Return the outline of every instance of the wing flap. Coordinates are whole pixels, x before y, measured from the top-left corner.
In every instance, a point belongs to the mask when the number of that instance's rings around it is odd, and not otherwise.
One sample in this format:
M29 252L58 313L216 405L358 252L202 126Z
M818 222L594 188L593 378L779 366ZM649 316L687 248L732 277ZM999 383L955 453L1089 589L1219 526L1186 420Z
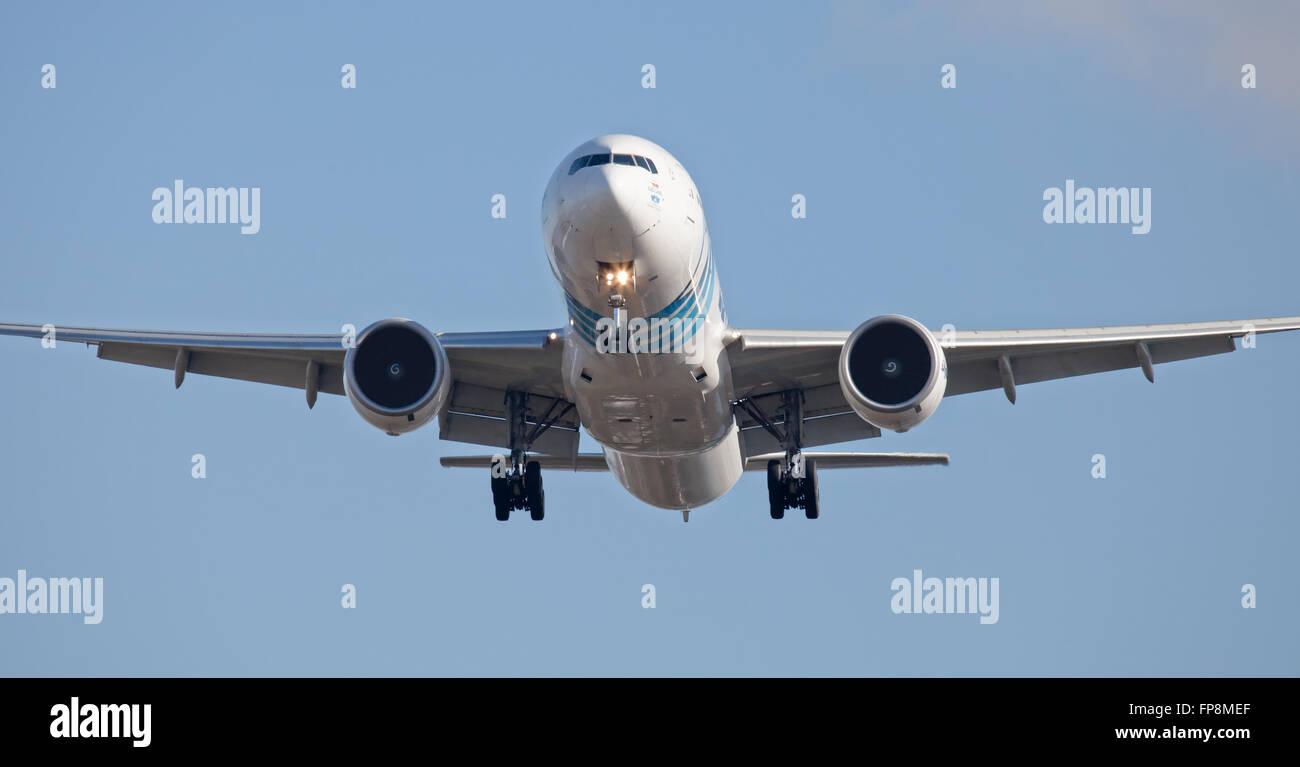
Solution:
M804 432L803 447L811 447L879 437L881 433L879 429L861 419L856 413L849 411L826 416L805 418L803 424ZM782 444L764 428L755 424L741 428L741 438L746 455L751 455L782 450ZM737 418L745 411L736 410ZM778 421L778 425L783 429L784 421ZM752 419L745 419L752 424Z
M599 472L609 471L603 454L592 454L588 453L569 456L530 455L528 459L538 461L541 469L551 471L568 471ZM440 466L454 468L474 468L483 469L490 468L496 456L447 456L440 458Z
M455 379L451 394L439 417L440 439L494 447L508 447L510 434L505 388L492 388L466 382L452 362L452 372ZM528 394L525 424L529 433L537 432L529 450L552 455L571 456L577 453L580 434L580 425L576 409L565 399L537 393L536 389L519 388Z
M439 418L439 437L443 440L493 447L508 448L510 435L509 424L507 419L445 411ZM579 442L579 433L576 429L552 427L542 432L531 444L531 451L554 456L570 456L576 453ZM529 420L529 425L535 427L536 423Z

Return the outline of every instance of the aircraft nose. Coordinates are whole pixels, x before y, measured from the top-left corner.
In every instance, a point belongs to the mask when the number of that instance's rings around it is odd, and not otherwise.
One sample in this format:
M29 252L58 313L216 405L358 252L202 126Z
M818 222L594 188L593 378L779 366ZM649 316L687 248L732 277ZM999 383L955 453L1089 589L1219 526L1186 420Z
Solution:
M584 215L590 228L621 237L638 237L651 229L658 220L658 212L653 206L648 186L650 175L638 167L612 164L585 169Z
M591 190L608 201L608 207L619 216L631 222L638 208L637 203L642 202L639 185L635 183L640 175L633 169L618 165L606 165L595 169L589 182Z

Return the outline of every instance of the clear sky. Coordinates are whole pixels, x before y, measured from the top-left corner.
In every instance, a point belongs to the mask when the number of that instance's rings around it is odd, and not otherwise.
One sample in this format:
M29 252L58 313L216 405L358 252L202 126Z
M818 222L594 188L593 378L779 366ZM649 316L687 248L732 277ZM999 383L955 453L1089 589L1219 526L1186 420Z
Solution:
M1299 12L1290 4L1112 3L1086 4L877 4L249 3L7 4L0 14L0 321L184 330L328 332L406 315L437 331L560 327L566 318L540 242L539 199L550 172L573 146L602 133L631 132L663 144L689 169L702 194L730 320L739 327L846 329L888 311L959 329L1054 327L1300 315L1295 235L1300 112ZM849 449L950 452L951 467L823 472L820 521L768 519L763 476L754 473L690 520L640 504L607 475L549 473L547 520L494 521L486 472L440 469L437 457L484 451L438 440L436 425L395 440L364 424L344 399L326 395L308 412L301 391L193 376L174 392L170 372L100 361L83 346L0 338L0 576L103 577L103 622L88 626L75 616L0 615L0 675L420 675L429 674L1296 675L1300 598L1296 566L1300 334L1261 336L1255 349L1159 367L1154 387L1135 370L1023 387L1014 407L997 391L950 398L924 426ZM180 178L190 185L261 187L261 232L243 237L235 226L153 224L151 192ZM894 615L890 582L919 568L926 576L999 578L1000 621L982 626L975 615ZM1043 223L1043 192L1070 179L1082 186L1151 187L1152 229ZM491 218L491 196L507 195L507 218ZM207 479L191 478L192 454L206 455ZM807 219L790 217L793 194L807 196ZM344 583L356 584L357 608L339 606ZM340 87L342 65L356 65L356 89ZM1241 88L1242 65L1256 65L1257 88ZM944 64L956 66L956 89L939 87ZM1258 607L1242 608L1242 585L1256 586ZM41 88L42 65L56 66L56 88ZM642 608L642 584L655 585L656 608ZM642 65L656 66L656 88L642 88ZM1091 476L1096 453L1107 457L1106 479Z

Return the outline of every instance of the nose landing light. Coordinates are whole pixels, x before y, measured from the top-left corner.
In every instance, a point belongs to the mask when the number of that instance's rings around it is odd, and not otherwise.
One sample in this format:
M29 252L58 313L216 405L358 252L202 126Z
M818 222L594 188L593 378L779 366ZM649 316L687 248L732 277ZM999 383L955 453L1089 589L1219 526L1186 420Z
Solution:
M634 264L630 262L597 262L597 285L608 291L621 290L630 287L635 290L635 279Z

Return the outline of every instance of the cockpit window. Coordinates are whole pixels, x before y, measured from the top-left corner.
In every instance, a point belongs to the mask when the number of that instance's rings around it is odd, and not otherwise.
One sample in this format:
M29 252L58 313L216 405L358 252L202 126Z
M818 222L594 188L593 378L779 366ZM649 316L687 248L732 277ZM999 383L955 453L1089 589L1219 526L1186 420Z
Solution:
M568 172L568 175L572 175L578 170L585 166L591 157L589 154L575 159Z
M572 175L583 168L588 167L613 163L626 166L639 167L648 171L653 174L657 174L657 168L650 158L637 155L625 154L612 154L607 153L601 154L585 155L574 160L567 174Z

